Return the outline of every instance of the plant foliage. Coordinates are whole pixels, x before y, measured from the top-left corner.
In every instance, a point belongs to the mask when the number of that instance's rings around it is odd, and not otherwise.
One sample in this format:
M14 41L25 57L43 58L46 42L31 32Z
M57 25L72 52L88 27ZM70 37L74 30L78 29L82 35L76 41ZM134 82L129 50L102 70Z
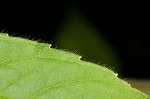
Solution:
M112 71L104 67L88 62L80 60L81 56L68 52L51 48L49 44L41 43L38 42L16 37L10 37L6 34L0 32L0 99L67 99L65 98L72 99L129 99L148 99L149 96L133 88L126 82L118 78L116 74Z

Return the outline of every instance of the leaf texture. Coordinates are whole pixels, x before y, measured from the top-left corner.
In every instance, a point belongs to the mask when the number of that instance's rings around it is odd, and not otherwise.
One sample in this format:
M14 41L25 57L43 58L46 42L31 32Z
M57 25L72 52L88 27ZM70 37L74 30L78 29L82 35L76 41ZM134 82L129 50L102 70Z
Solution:
M80 60L81 56L68 52L51 48L49 44L41 43L21 38L15 37L11 37L4 33L0 33L0 99L149 99L149 96L133 88L127 83L117 77L117 75L112 71L104 67L88 62Z

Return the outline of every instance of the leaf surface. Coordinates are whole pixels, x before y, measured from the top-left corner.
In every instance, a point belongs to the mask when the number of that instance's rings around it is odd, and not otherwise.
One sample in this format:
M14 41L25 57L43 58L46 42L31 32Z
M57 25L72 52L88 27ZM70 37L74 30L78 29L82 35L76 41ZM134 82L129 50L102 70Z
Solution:
M0 99L67 99L65 98L72 99L148 99L149 96L129 86L129 84L119 79L114 72L104 67L88 62L80 60L81 56L68 52L51 48L49 44L41 43L34 41L29 40L16 37L10 37L6 34L0 32Z

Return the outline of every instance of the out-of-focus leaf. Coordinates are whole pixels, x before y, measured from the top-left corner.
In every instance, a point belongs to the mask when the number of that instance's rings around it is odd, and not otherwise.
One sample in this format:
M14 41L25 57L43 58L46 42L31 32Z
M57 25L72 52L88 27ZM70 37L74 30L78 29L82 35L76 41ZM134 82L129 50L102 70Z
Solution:
M117 55L115 51L101 32L91 23L80 13L79 14L78 10L72 10L68 11L65 18L60 26L60 27L56 33L56 34L54 37L55 45L56 45L60 48L67 49L71 51L77 50L77 52L82 54L83 55L83 59L91 61L96 63L105 64L114 70L115 70L120 73L121 69L121 65L120 60Z

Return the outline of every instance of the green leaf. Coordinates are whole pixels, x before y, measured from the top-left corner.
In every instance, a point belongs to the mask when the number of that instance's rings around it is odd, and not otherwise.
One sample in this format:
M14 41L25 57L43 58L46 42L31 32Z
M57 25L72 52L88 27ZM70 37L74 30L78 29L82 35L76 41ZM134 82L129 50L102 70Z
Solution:
M78 53L82 53L80 54L83 55L83 60L88 60L96 63L107 64L107 66L120 73L122 73L122 65L119 56L109 41L105 37L104 33L103 33L91 22L83 15L84 14L80 12L78 8L74 7L69 7L66 11L66 13L62 23L55 34L53 38L54 44L55 45L59 48L67 49L71 51L77 50ZM68 10L69 8L69 12Z
M49 44L41 43L20 38L16 37L10 37L6 34L0 33L0 99L67 99L65 98L72 99L129 99L146 99L150 98L149 96L129 86L129 84L119 79L116 74L112 71L108 69L98 65L80 60L80 56L75 54L52 48L49 47Z

